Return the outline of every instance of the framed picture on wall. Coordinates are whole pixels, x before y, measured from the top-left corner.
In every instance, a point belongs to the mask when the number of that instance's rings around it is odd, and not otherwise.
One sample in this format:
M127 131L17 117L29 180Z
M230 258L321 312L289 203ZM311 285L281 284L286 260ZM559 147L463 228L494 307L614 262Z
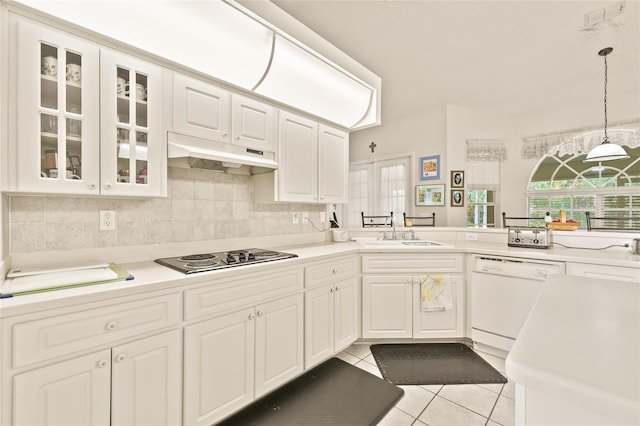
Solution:
M445 206L445 184L437 184L433 185L416 185L415 202L416 206Z
M455 170L451 171L451 188L464 188L464 171L460 170Z
M432 156L424 157L420 158L420 180L439 179L440 175L440 155Z
M464 190L451 190L451 207L463 207L464 205Z

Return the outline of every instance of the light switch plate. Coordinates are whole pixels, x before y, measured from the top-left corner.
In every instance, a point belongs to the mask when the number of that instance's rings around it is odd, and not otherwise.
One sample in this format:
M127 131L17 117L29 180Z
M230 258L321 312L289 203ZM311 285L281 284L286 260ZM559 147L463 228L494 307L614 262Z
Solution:
M299 224L300 220L300 213L298 212L293 212L292 215L293 224Z

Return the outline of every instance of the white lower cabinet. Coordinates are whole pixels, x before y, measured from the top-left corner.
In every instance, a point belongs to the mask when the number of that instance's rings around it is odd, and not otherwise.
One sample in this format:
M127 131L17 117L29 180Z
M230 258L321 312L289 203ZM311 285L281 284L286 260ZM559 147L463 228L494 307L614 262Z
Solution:
M181 329L162 334L33 370L14 376L14 407L13 424L18 425L174 425L180 423L181 405Z
M274 388L286 382L303 371L303 296L299 294L185 327L184 412L184 425L211 425Z
M362 325L364 338L412 338L413 308L412 300L413 290L410 276L362 276L362 296L363 300L362 307L363 312Z
M363 270L362 283L362 338L446 338L463 337L464 329L464 279L462 273L462 255L438 254L415 254L397 255L362 255ZM442 310L430 310L423 308L422 297L423 290L421 284L428 276L444 278L447 284L446 297L451 300L451 305ZM408 275L387 274L401 270L414 274Z
M356 277L330 284L310 290L305 293L305 368L308 369L347 347L358 338L357 298L358 297Z

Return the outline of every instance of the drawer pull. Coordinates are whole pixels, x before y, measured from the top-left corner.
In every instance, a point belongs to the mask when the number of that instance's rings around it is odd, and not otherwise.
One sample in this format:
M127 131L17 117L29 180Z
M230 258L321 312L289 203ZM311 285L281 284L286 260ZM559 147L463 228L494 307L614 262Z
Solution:
M102 368L106 366L107 364L107 360L103 359L102 359L100 360L99 360L97 364L98 368Z
M117 355L115 359L116 359L117 362L122 362L126 360L126 355L124 354L120 354L118 355Z
M106 326L106 327L108 330L112 330L116 329L117 325L118 324L114 321L110 321Z

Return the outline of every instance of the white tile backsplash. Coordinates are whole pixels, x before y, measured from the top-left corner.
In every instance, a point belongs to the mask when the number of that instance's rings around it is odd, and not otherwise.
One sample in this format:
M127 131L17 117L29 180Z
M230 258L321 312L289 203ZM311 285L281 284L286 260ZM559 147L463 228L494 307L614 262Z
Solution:
M185 169L170 167L168 171L168 198L155 198L145 199L96 197L90 198L66 196L11 195L9 201L9 252L13 254L53 251L102 248L227 239L235 238L319 232L310 224L292 224L292 211L308 211L311 219L318 229L326 230L328 225L319 223L320 213L326 211L326 205L274 203L252 203L252 180L250 176L236 175L198 169ZM99 226L99 214L101 210L116 210L116 231L100 231Z

